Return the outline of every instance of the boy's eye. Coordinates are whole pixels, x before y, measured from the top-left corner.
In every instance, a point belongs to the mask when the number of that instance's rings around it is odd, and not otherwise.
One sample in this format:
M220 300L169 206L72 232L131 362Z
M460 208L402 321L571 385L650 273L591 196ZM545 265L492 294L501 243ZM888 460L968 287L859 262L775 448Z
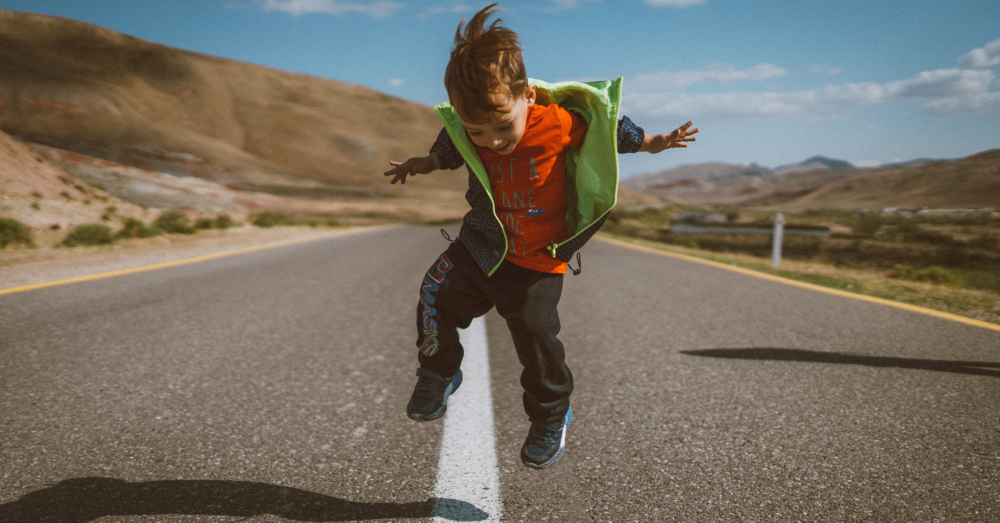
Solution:
M482 134L482 131L475 131L467 130L468 134L471 136L477 136Z
M508 130L512 128L512 123L510 123L506 125L499 128L499 130L504 131Z

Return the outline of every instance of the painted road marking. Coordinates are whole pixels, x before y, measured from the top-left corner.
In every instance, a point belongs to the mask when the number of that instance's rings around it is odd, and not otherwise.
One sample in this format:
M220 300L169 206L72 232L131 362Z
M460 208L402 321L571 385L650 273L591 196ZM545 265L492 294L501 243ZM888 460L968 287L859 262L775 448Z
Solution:
M498 472L486 331L484 317L474 319L468 329L460 330L460 339L465 352L462 364L463 381L457 393L449 397L447 412L444 419L444 428L434 495L439 500L435 508L435 522L458 521L477 521L500 522L503 516Z
M604 236L595 236L598 240L631 249L679 259L776 282L811 290L906 310L943 319L996 331L1000 331L1000 325L913 305L829 288L746 269L682 254L665 251Z
M382 225L373 227L362 227L336 231L332 233L282 241L222 252L196 257L169 262L92 275L5 289L0 289L0 295L10 294L51 287L96 280L162 269L180 266L213 260L246 253L334 238L352 235L384 228Z

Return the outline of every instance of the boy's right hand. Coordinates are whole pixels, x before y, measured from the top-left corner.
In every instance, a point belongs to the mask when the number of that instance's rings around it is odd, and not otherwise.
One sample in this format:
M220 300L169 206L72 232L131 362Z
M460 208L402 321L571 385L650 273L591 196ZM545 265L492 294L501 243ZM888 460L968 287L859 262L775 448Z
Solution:
M431 153L430 156L411 158L404 162L389 161L395 167L383 173L386 176L394 176L390 183L395 184L397 181L404 185L407 176L414 176L418 174L428 174L438 169L440 165L437 157L435 153Z

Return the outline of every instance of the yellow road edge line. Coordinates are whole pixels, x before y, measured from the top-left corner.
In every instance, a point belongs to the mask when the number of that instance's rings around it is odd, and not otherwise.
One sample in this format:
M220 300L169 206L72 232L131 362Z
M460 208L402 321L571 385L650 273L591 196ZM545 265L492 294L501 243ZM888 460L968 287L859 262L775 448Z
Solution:
M258 251L270 249L351 235L385 228L391 226L377 226L347 230L335 231L340 234L326 234L316 237L300 238L269 243L169 262L98 274L17 287L0 290L0 296L51 287L128 275L197 263Z
M752 270L678 253L661 250L601 235L594 238L605 242L636 250L679 259L730 271L762 279L838 296L884 305L956 322L996 331L1000 331L1000 325L923 307L885 299L853 293L789 279Z

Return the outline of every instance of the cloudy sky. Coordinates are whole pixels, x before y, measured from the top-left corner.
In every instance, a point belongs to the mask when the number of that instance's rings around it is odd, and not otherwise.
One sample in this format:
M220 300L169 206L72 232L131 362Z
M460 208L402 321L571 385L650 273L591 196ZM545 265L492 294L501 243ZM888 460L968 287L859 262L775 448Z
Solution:
M1000 146L1000 0L827 0L512 0L501 3L503 23L520 33L529 76L549 81L625 78L623 112L648 131L666 132L691 119L702 129L697 143L688 150L622 157L623 175L700 162L758 163L772 168L819 154L866 166L918 158L957 158ZM9 0L0 0L0 8L51 14L85 21L171 46L359 84L432 106L446 99L442 79L456 24L487 3L464 0Z

